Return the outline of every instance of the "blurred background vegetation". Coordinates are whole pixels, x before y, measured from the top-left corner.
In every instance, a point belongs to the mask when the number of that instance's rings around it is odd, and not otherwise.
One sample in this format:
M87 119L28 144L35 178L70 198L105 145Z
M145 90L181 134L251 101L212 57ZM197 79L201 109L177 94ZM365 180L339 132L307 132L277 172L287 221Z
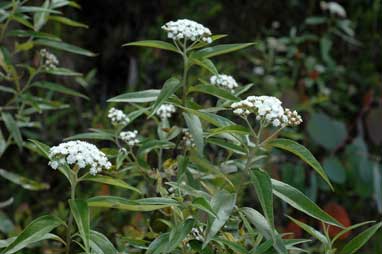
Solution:
M273 175L302 190L341 222L348 225L367 220L380 220L382 212L382 167L381 163L382 141L382 13L380 0L346 0L338 1L346 10L346 17L338 17L321 8L320 1L276 0L229 1L225 0L155 1L112 0L81 0L81 9L65 9L65 15L88 25L87 29L74 29L56 23L45 28L67 41L97 53L96 57L86 57L57 53L62 64L85 74L82 78L61 80L67 87L75 87L88 96L89 100L66 98L71 107L57 112L39 115L44 125L42 129L28 131L27 136L36 137L52 145L67 137L94 127L101 127L107 124L105 117L107 99L125 92L161 87L163 83L172 73L180 71L180 64L166 51L136 48L121 48L123 43L145 39L166 39L160 28L167 21L182 18L192 19L210 28L213 33L224 33L230 35L223 39L224 43L245 42L257 42L255 47L232 55L220 57L218 69L233 76L242 84L253 83L257 95L263 94L279 96L289 106L303 112L304 123L300 130L285 134L305 144L323 164L336 189L334 194L314 175L305 170L303 165L275 153L274 159L280 161L279 166L273 169ZM33 216L55 209L58 214L65 213L64 202L56 210L57 204L65 194L66 184L50 174L46 161L26 150L18 151L17 147L10 147L0 159L0 166L55 186L47 191L29 192L0 178L0 201L13 196L15 200L12 206L0 210L0 235L11 234L26 225ZM103 227L111 234L121 230L127 235L135 233L140 217L126 218L124 213L115 211L110 224ZM382 234L380 233L368 247L371 253L379 253L382 248ZM279 220L279 226L295 232L296 236L303 234L295 225ZM242 197L242 202L249 204L254 200ZM305 219L302 214L294 214L301 220ZM150 126L143 125L139 128L148 130ZM108 192L108 189L88 191ZM42 1L30 1L40 5Z

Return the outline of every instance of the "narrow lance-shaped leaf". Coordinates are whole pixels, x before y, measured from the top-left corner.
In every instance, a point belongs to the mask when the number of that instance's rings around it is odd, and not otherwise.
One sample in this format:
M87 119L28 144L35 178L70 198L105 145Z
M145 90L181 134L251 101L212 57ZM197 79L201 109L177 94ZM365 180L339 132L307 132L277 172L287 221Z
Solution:
M0 176L1 176L10 181L28 190L36 191L40 190L49 189L49 184L36 181L17 174L12 172L7 171L3 169L0 169Z
M200 84L202 85L198 85L190 87L188 91L189 93L194 92L209 94L214 96L220 98L227 100L233 101L237 101L240 99L234 95L230 92L228 91L213 85L207 84Z
M168 245L166 249L166 253L170 253L175 250L178 245L184 240L191 231L194 225L194 219L188 219L183 223L175 226L171 231L169 237Z
M149 47L161 49L174 52L179 53L176 47L173 45L167 42L156 40L146 40L144 41L140 41L123 44L123 46L134 46Z
M71 212L74 218L80 235L84 245L87 253L90 253L90 219L88 207L87 202L83 200L75 199L70 199L69 202Z
M33 42L37 45L39 45L54 48L60 50L66 51L72 53L87 56L94 56L96 55L92 52L88 50L69 44L64 42L51 40L41 39L39 39Z
M288 139L277 139L270 141L268 144L275 147L288 151L294 154L304 161L314 169L326 182L333 190L333 187L328 177L318 161L315 158L308 149L296 142Z
M353 238L350 242L347 243L339 253L342 254L352 254L359 250L380 228L382 225L381 221L380 223L377 224L367 229Z
M208 58L220 55L229 53L235 51L254 45L254 43L241 43L239 44L223 44L206 48L204 48L195 52L194 57L197 58Z
M162 90L156 89L149 89L151 90L147 90L135 92L126 93L112 98L107 101L108 102L119 102L138 103L144 103L149 102L156 101L161 91Z
M153 106L152 113L151 111L150 117L156 113L159 108L168 98L174 94L181 85L181 82L177 79L172 77L165 82L162 88L158 97Z
M133 211L151 211L161 209L167 207L176 206L179 204L175 200L167 198L150 198L135 200L129 200L124 198L113 196L98 196L87 199L89 207L95 207L112 208Z
M122 188L131 190L136 192L140 193L142 192L138 189L128 184L124 181L121 179L116 178L114 177L99 175L94 175L96 176L90 175L86 175L85 177L81 178L81 181L90 181L95 182L102 183L115 186Z
M59 84L51 82L45 81L40 81L32 84L32 86L50 90L56 92L74 96L81 97L85 99L88 99L88 97L74 90Z
M92 252L90 253L101 254L116 254L120 253L117 250L107 237L101 233L93 230L91 230L90 233L90 245Z
M210 217L210 220L208 224L207 235L205 240L203 244L203 247L207 246L210 241L214 238L217 233L224 225L229 218L231 214L236 203L236 195L232 193L229 193L225 191L220 191L213 197L211 201L211 205L213 209L217 215L216 217Z
M276 249L278 253L283 254L287 253L286 247L285 246L281 239L280 235L271 227L265 217L257 211L255 209L247 207L245 207L240 210L245 214L245 215L248 220L254 225L260 234L264 236L267 240L272 240L274 248Z
M300 191L293 187L289 185L279 181L273 179L271 180L273 189L274 196L275 195L293 207L307 214L312 217L327 223L333 225L343 228L343 226L323 210Z
M312 227L291 217L290 216L286 216L291 220L297 225L305 231L314 237L318 240L322 242L323 244L328 245L329 243L329 239L328 239L320 232L316 230Z
M251 180L255 187L256 191L256 193L260 202L264 214L268 221L270 226L274 227L273 201L272 188L271 179L269 175L264 171L260 169L254 169L251 173Z
M31 222L17 237L11 244L0 253L3 254L10 254L15 253L29 245L37 242L43 239L44 236L55 228L65 223L59 218L55 216L50 215L46 215L38 218Z
M204 143L203 132L203 128L200 120L196 115L189 113L183 113L186 123L194 141L199 155L203 157Z
M3 112L1 115L2 117L3 122L4 120L5 125L19 148L21 150L23 146L23 142L21 134L18 126L15 120L11 114Z

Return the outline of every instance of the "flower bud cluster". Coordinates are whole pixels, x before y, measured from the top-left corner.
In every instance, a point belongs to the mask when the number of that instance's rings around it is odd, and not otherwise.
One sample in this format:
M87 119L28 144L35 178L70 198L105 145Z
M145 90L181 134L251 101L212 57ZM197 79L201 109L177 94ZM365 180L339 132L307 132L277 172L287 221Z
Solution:
M234 113L243 117L246 117L252 113L256 115L256 119L264 122L267 124L271 124L275 127L284 127L288 125L294 126L299 125L302 121L301 116L295 111L291 111L282 107L281 102L278 98L270 96L249 96L244 100L231 104L231 109L232 107Z
M156 112L156 113L160 118L164 119L171 118L172 114L176 112L176 109L174 105L170 104L162 104Z
M292 126L296 126L300 125L303 121L301 115L300 116L296 110L292 111L288 108L285 108L285 115L287 116L288 120L288 125Z
M137 139L138 131L136 130L132 131L125 131L120 133L120 138L125 142L131 147L132 147L138 144L139 142L138 137Z
M239 87L235 79L231 76L223 74L217 74L219 75L214 75L210 77L210 83L213 85L226 89L230 90L233 94L235 88Z
M96 146L87 142L76 140L62 143L57 146L51 147L49 151L49 157L50 161L49 164L53 169L57 169L57 168L66 164L72 166L76 166L80 169L85 168L89 168L89 172L91 175L95 175L100 172L104 169L111 169L111 164L108 160L105 154L99 150Z
M40 54L42 61L43 65L50 69L55 69L59 63L59 62L56 56L48 51L47 49L42 49L40 50Z
M188 129L183 129L183 135L182 139L183 143L186 147L195 147L194 139L193 138L191 134Z
M123 126L127 125L130 121L130 120L126 114L121 110L115 109L114 107L110 109L108 113L108 118L111 119L112 124L115 125L123 125Z
M162 29L168 32L168 38L172 39L177 40L183 39L193 41L197 41L201 40L207 43L212 43L211 33L210 29L209 29L198 23L194 21L186 19L180 19L176 21L170 21L163 25Z

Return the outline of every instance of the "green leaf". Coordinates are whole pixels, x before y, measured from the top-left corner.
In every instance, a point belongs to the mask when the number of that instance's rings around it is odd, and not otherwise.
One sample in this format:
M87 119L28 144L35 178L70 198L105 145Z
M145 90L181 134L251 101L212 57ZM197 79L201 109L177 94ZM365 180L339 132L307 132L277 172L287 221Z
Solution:
M107 237L101 233L93 230L91 230L90 233L90 241L91 253L96 254L116 254L120 253L117 250Z
M239 101L240 99L228 91L213 85L207 84L201 84L199 85L190 87L188 91L191 92L196 92L208 94L227 100L234 101Z
M250 134L250 133L249 129L244 127L240 125L238 125L234 124L236 125L231 125L225 126L218 128L210 129L209 131L209 135L208 137L222 134L226 133L233 134L246 135Z
M199 156L203 157L204 143L203 132L203 128L200 120L196 115L189 113L183 113L183 115L189 130L191 134L197 149Z
M0 128L0 159L1 157L7 148L8 144L6 140L5 140L2 132Z
M18 126L12 115L10 113L2 112L1 117L2 115L2 120L4 121L5 125L10 133L10 134L16 143L20 150L21 150L23 146L23 142L19 127Z
M296 142L288 139L274 139L267 144L290 152L297 156L304 161L314 169L326 182L331 188L333 191L333 187L324 170L321 166L320 164L311 153L308 149Z
M166 252L170 233L163 233L157 238L153 241L151 242L146 252L146 254L161 254Z
M47 145L43 143L33 139L29 139L29 141L30 141L35 145L36 149L36 151L46 158L48 159L49 157L49 153L50 147Z
M257 196L259 200L264 214L267 219L270 226L274 228L274 221L273 204L272 185L270 176L264 171L260 169L254 169L251 173L251 180L255 187Z
M230 241L222 238L216 238L213 240L219 243L222 243L227 246L236 253L247 254L249 253L247 249L239 244L235 242Z
M36 46L37 45L49 47L56 49L65 51L76 54L92 57L97 55L92 52L81 48L64 42L51 40L41 39L39 39L35 41Z
M344 123L331 118L325 114L321 113L316 113L311 116L308 122L307 129L310 136L314 142L322 146L327 149L332 151L345 142L348 134L347 133L346 127Z
M88 133L83 133L72 136L64 139L65 140L69 140L86 139L91 139L102 140L106 140L113 141L114 139L114 135L110 133L106 132L86 132Z
M166 253L170 253L175 250L178 245L184 240L191 231L194 225L195 221L194 219L187 219L185 222L177 225L171 230L169 237L168 244L166 249Z
M262 235L268 240L272 240L274 248L275 248L277 252L283 254L287 253L286 247L285 246L280 236L269 224L265 217L257 211L255 209L247 207L245 207L241 209L241 210L248 219L256 228L258 232Z
M238 145L231 143L224 139L216 138L214 138L210 137L212 138L207 138L207 142L211 144L217 145L227 150L241 155L245 155L246 153L245 149Z
M215 212L217 216L215 217L210 217L207 230L207 235L205 240L203 244L203 248L208 245L208 244L215 236L218 232L224 225L229 218L231 214L236 203L236 194L224 191L220 191L211 199L211 207Z
M307 214L312 217L322 221L329 224L337 226L343 228L343 226L323 210L300 191L293 187L289 185L279 181L272 179L273 193L275 195L293 207Z
M156 101L161 91L162 90L156 89L149 89L151 90L147 90L135 92L125 93L107 100L107 102L120 102L139 103L144 103L149 102Z
M25 189L30 190L36 191L40 190L49 189L49 184L45 183L38 182L8 171L4 170L5 169L0 169L0 176L1 176L10 181L18 185L19 185Z
M158 97L153 106L152 112L151 112L150 116L154 115L162 104L180 88L181 84L181 82L177 79L172 77L165 82L162 88Z
M46 23L49 15L49 8L50 2L49 0L45 0L42 6L42 10L35 12L33 16L33 26L35 31L39 31Z
M254 45L254 43L241 43L239 44L223 44L206 48L196 51L193 57L198 58L208 58L213 57L219 55L226 54L235 51Z
M124 198L113 196L96 196L88 199L88 205L91 207L97 207L112 208L133 211L151 211L178 205L177 201L167 198L150 198L135 200L128 200Z
M199 66L209 71L211 74L216 75L218 74L218 71L213 63L210 59L206 58L199 59L197 58L191 57L190 59L191 63Z
M169 149L175 146L175 144L171 142L163 140L152 140L150 139L143 142L141 142L141 145L138 151L138 153L140 156L145 154L155 149Z
M218 216L217 215L213 209L208 201L203 197L196 197L192 202L191 206L198 209L203 211L214 217Z
M142 192L138 189L128 184L124 181L120 179L114 177L99 175L94 175L96 176L91 175L87 175L79 180L84 181L90 181L95 182L102 183L115 186L122 188L131 190L136 192L140 193Z
M85 200L75 199L71 199L68 201L69 203L70 208L78 229L78 231L85 247L86 252L90 254L90 218L89 214L88 205L86 201Z
M56 67L58 68L52 68L44 70L44 72L52 75L61 76L82 76L82 74L77 72L75 72L69 69L60 67Z
M30 31L28 30L17 29L7 32L6 36L26 37L31 37L44 39L60 41L62 40L58 37L52 34L41 32Z
M350 231L367 224L374 223L376 222L374 221L365 221L367 222L363 222L356 224L353 225L344 229L337 234L332 240L332 244L343 235Z
M38 218L32 221L17 237L10 245L1 252L1 254L10 254L15 253L29 245L37 242L43 239L44 236L55 228L65 223L59 218L55 216L50 215L46 215Z
M49 20L52 20L60 23L66 25L74 27L88 28L88 26L87 25L70 19L62 16L49 15Z
M85 99L89 99L88 97L72 89L66 87L62 85L56 83L45 81L40 81L32 84L32 86L50 90L52 91L61 93L74 96L81 97Z
M323 166L329 178L334 182L341 184L345 182L346 180L346 172L344 167L339 159L333 156L330 157L326 158L325 158L323 162Z
M338 253L343 254L352 254L356 252L358 250L375 234L379 229L382 225L381 221L380 223L377 224L367 229L355 237L343 247L343 249Z
M311 235L321 242L325 245L328 246L329 242L329 239L328 239L320 232L316 230L310 226L293 218L289 216L287 216L289 219L293 221L293 222L304 230Z
M167 42L156 40L146 40L144 41L140 41L123 44L123 46L136 46L149 47L161 49L174 52L179 53L176 47L173 45Z

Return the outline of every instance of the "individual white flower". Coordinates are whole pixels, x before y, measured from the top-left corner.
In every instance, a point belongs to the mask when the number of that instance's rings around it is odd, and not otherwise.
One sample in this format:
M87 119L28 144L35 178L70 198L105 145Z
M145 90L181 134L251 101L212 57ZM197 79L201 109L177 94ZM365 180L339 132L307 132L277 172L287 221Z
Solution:
M174 105L170 104L162 104L158 109L156 112L156 113L160 118L164 119L171 118L172 114L176 112L176 109Z
M130 120L126 114L121 110L115 109L114 107L110 109L108 113L108 118L111 119L112 124L115 125L127 125L130 121Z
M210 77L210 83L213 85L226 89L230 90L233 94L235 88L239 87L236 81L232 76L224 74L217 74L219 75L214 75Z
M302 121L301 116L295 111L292 112L288 109L284 109L281 102L278 98L270 96L249 96L244 100L237 102L231 104L231 108L233 109L233 113L241 116L246 117L252 113L255 114L258 121L262 121L275 127L284 127L288 125L293 126L299 125Z
M55 69L59 63L59 62L56 56L45 49L41 49L40 52L40 57L41 55L43 65L47 67L49 69Z
M120 138L130 146L132 147L133 146L137 145L139 142L138 137L137 139L138 131L136 130L132 131L125 131L120 133Z
M340 17L345 18L346 16L346 11L343 6L336 2L329 2L321 1L320 4L321 9L324 11L326 11L326 10L330 12L330 14L339 16Z
M75 141L70 141L62 143L56 146L51 147L49 151L49 157L50 161L49 164L53 169L57 169L57 168L66 164L70 166L76 166L80 169L85 168L89 168L89 174L95 175L100 172L104 169L110 169L111 165L107 158L105 154L99 150L96 146L87 142L77 140Z
M186 19L180 19L176 21L170 21L163 25L162 29L168 32L168 38L176 40L185 39L183 40L197 41L201 40L208 43L212 42L211 34L211 30L198 23L194 21Z
M260 76L264 75L265 71L263 67L261 66L257 66L253 68L254 75L255 74L257 75Z

